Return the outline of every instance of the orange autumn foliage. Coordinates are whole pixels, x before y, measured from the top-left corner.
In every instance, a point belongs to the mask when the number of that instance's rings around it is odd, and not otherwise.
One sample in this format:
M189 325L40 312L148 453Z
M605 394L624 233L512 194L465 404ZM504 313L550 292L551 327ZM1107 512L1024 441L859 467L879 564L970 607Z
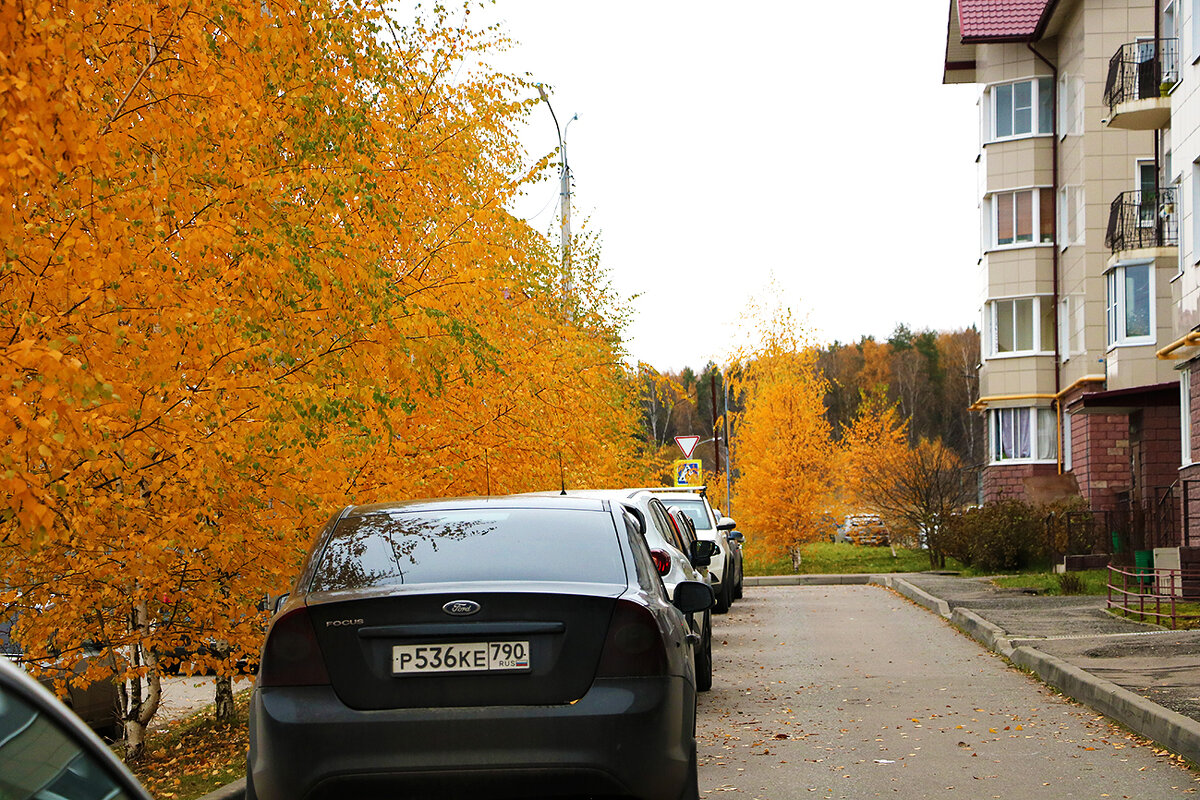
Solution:
M789 311L777 310L762 324L755 339L762 343L743 355L733 371L740 376L733 388L744 405L734 436L738 475L734 490L739 526L749 530L773 553L788 552L797 563L801 545L818 539L825 527L829 506L834 499L834 446L824 412L825 383L816 366L816 351L802 343Z
M18 3L0 8L0 188L6 201L0 213L0 385L6 408L0 420L0 555L5 564L4 604L32 658L72 658L96 642L117 658L97 661L87 681L110 669L131 682L125 712L132 728L145 727L157 705L157 676L174 649L214 641L229 651L212 665L227 673L238 658L256 656L264 618L255 606L267 592L283 592L315 528L345 503L435 495L553 488L563 473L572 484L640 482L647 467L633 446L637 402L621 361L621 308L594 273L579 275L577 297L558 296L558 262L551 246L504 207L546 160L528 164L513 135L534 101L521 81L474 68L472 59L497 43L497 35L452 24L443 10L402 27L372 5L334 0L239 0L171 5L145 0Z

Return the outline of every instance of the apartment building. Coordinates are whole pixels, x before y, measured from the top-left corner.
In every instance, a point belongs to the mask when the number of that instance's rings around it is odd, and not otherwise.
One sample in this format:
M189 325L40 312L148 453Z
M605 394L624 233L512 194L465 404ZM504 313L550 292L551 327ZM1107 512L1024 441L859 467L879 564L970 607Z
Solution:
M1186 191L1172 165L1195 164L1180 150L1172 154L1171 119L1188 81L1179 69L1178 31L1191 23L1172 0L950 0L944 83L974 83L980 86L979 211L982 360L976 409L986 415L989 446L982 482L985 501L1014 496L1040 501L1081 495L1091 508L1137 527L1138 547L1177 544L1185 520L1181 436L1188 437L1188 415L1180 413L1181 386L1189 386L1185 358L1200 356L1200 335L1179 341L1200 322L1200 282L1181 277L1180 223L1200 225L1200 218L1185 215L1179 199ZM1192 406L1200 413L1200 389Z

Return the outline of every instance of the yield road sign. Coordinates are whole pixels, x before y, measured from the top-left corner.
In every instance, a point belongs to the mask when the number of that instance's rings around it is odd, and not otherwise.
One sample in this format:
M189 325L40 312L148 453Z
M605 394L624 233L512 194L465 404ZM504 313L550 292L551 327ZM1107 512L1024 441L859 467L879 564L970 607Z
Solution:
M690 459L695 448L700 441L700 436L675 436L674 439L683 452L685 459Z

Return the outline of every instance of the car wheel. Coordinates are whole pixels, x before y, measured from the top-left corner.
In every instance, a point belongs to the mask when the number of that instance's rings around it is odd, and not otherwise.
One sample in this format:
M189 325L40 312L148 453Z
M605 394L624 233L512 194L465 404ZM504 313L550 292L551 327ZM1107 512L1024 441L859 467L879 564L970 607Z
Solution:
M743 596L743 575L740 570L738 576L733 592L733 597L740 600Z
M697 690L703 692L711 689L713 681L712 636L711 619L710 614L706 612L702 626L701 642L696 655L696 670Z
M732 571L728 570L723 573L724 576L729 576L730 580L726 580L722 581L720 589L716 597L716 604L713 609L717 614L723 614L728 612L733 600Z

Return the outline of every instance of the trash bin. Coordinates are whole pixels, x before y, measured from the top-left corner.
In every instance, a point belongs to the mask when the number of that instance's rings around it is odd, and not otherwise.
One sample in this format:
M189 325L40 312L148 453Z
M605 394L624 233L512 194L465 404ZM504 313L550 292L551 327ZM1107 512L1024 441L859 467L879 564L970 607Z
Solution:
M1153 574L1154 562L1152 550L1136 550L1134 553L1134 559L1135 573L1138 577L1138 582L1144 586L1150 584L1153 579Z
M1118 531L1114 530L1111 533L1112 548L1111 552L1115 554L1121 552L1120 539Z

